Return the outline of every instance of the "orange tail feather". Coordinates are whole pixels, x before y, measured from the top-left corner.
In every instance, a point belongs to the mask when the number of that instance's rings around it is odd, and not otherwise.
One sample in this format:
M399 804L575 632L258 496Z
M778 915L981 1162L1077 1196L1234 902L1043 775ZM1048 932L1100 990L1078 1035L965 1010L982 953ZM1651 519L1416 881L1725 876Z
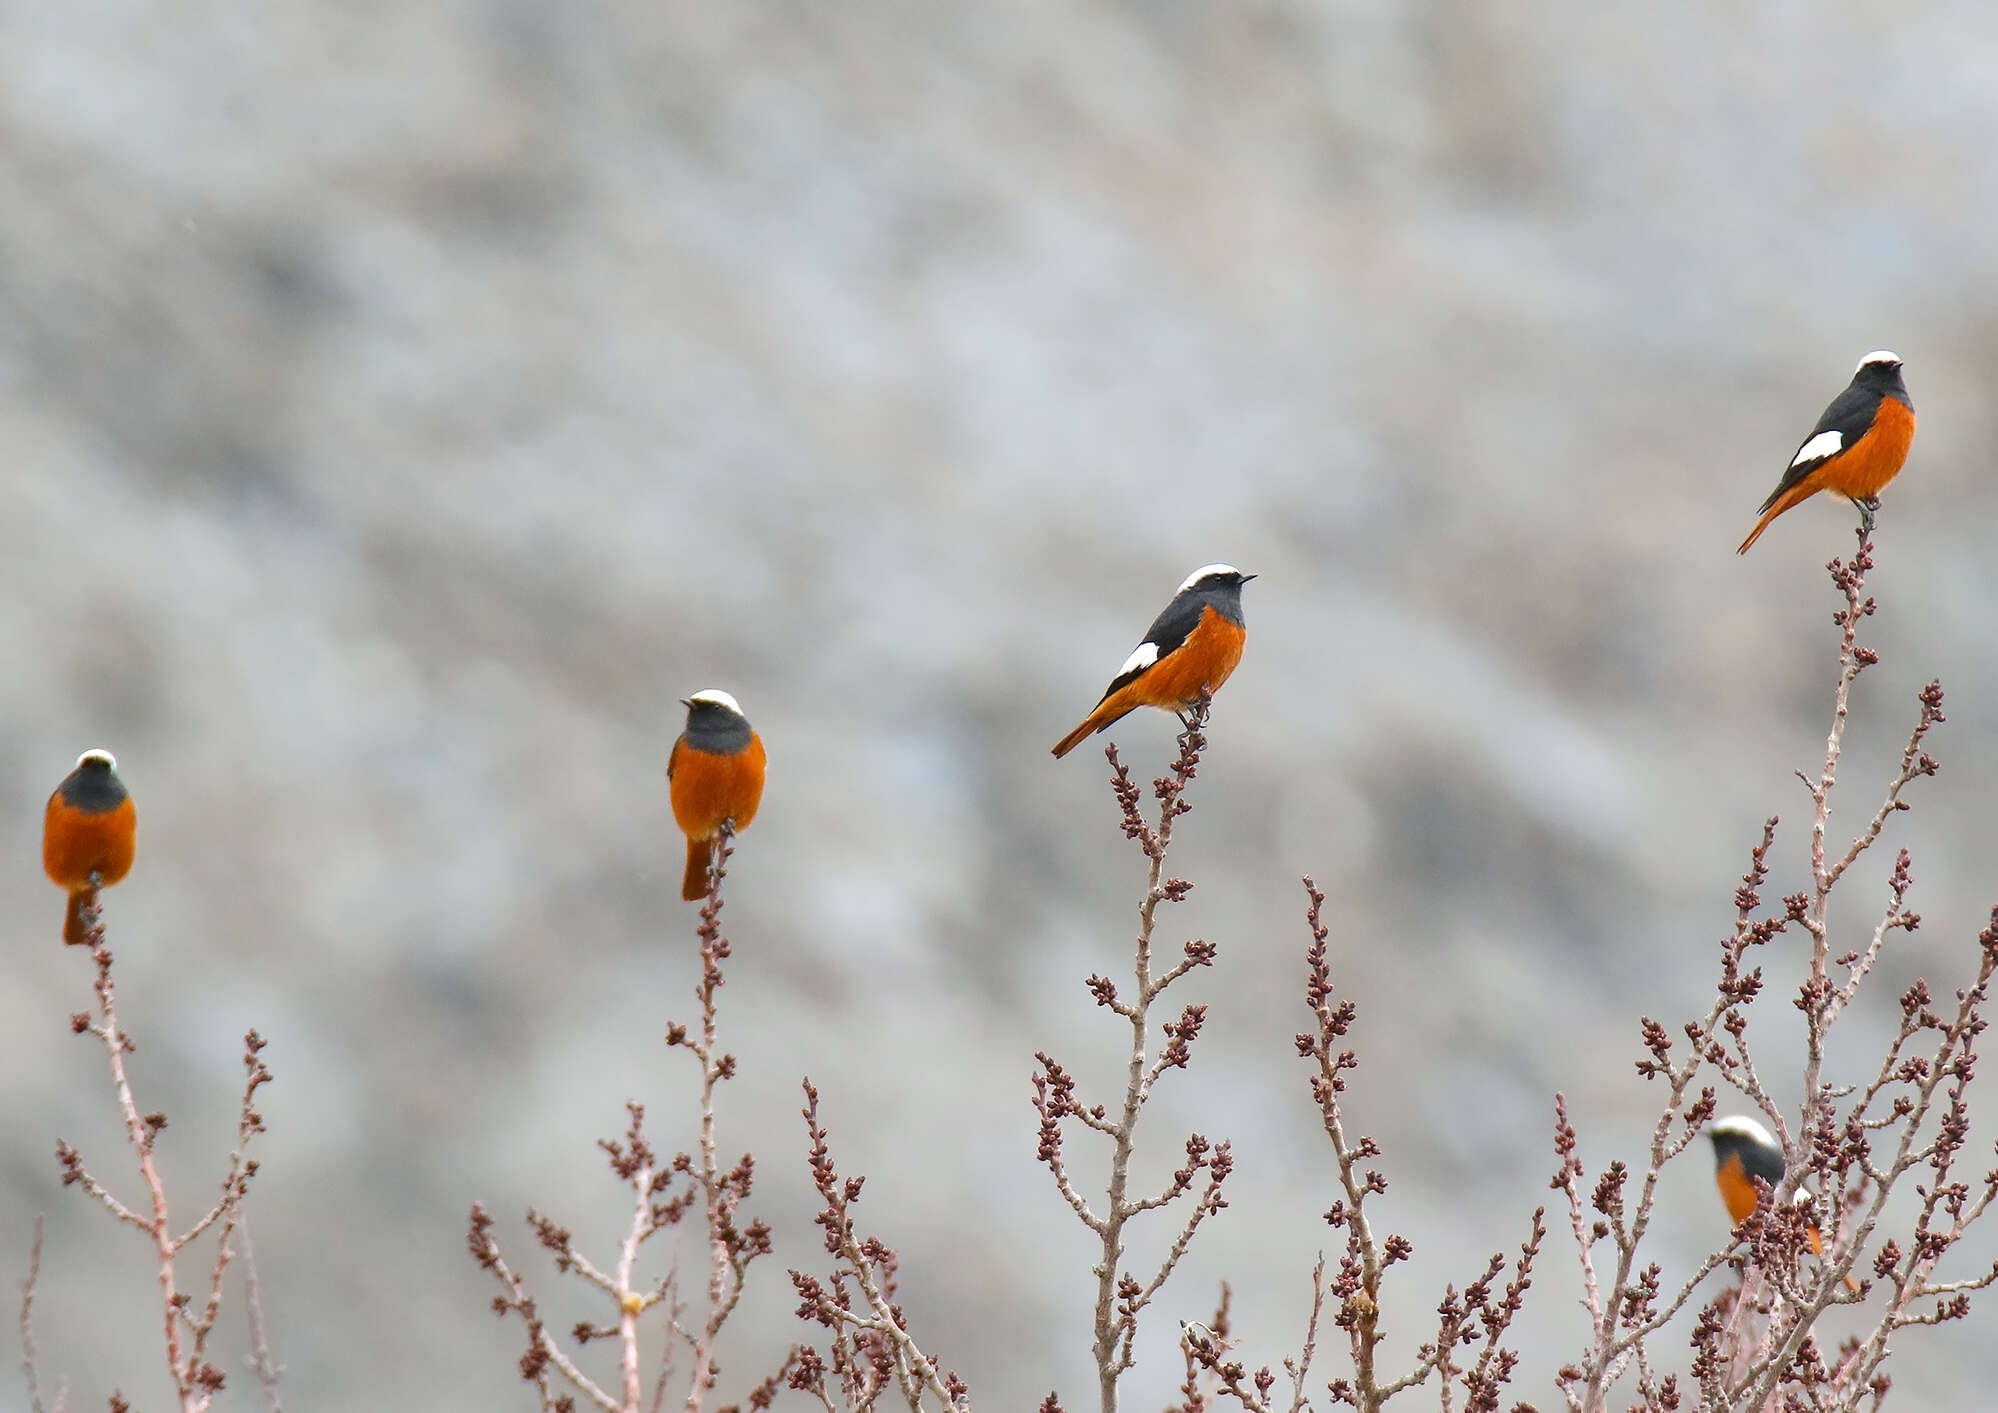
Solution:
M714 848L714 840L696 840L689 838L688 843L687 865L683 881L683 901L697 901L706 898L710 890L710 873Z
M1121 692L1117 697L1106 699L1091 714L1051 750L1056 758L1064 757L1089 735L1107 728L1135 709L1137 703L1118 700L1125 695Z
M91 902L91 892L86 889L69 893L63 933L64 942L69 945L89 945L89 936L82 912Z
M1823 1245L1819 1229L1814 1225L1808 1229L1809 1242L1814 1255L1823 1260ZM1860 1289L1859 1281L1849 1272L1844 1278L1844 1283L1847 1289L1856 1294Z
M1816 492L1820 487L1815 482L1806 481L1792 488L1768 507L1751 531L1738 548L1737 554L1745 554L1774 519L1778 517Z

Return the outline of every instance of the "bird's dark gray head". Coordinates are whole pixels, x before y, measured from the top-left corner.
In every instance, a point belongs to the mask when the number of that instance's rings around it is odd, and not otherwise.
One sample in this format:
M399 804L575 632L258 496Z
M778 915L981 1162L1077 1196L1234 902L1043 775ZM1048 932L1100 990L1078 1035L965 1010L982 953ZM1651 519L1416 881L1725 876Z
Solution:
M116 808L127 796L126 788L116 773L116 761L109 751L93 748L80 755L75 767L59 786L59 792L64 800L74 807L95 813Z
M1725 1164L1731 1156L1739 1155L1745 1172L1762 1177L1773 1185L1781 1179L1785 1164L1784 1150L1767 1128L1753 1118L1743 1115L1720 1118L1707 1127L1706 1134L1713 1143L1717 1167Z
M1231 565L1217 563L1204 566L1196 570L1183 581L1167 614L1171 614L1176 610L1193 612L1196 616L1210 606L1227 620L1240 627L1242 623L1241 587L1257 575L1243 573Z
M1174 600L1176 605L1191 604L1210 605L1230 621L1238 625L1242 624L1241 591L1243 586L1257 575L1243 573L1232 566L1224 564L1211 564L1196 570L1183 581Z
M1258 576L1254 574L1245 574L1230 565L1217 563L1204 566L1194 571L1179 586L1178 593L1186 593L1192 591L1233 591L1237 596L1241 586Z
M1876 350L1865 355L1856 366L1853 379L1855 385L1870 389L1899 392L1904 391L1901 360L1897 354L1887 350Z
M751 728L736 699L728 692L718 689L705 689L682 701L688 709L686 736L688 743L700 749L730 755L750 743Z

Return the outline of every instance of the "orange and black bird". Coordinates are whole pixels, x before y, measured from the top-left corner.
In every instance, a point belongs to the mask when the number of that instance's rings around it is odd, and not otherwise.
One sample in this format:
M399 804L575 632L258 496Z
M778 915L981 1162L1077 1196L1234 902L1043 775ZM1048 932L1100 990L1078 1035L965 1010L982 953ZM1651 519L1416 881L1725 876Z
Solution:
M1822 490L1847 499L1859 507L1862 525L1870 532L1880 492L1898 475L1908 454L1915 428L1915 418L1898 354L1882 350L1864 355L1849 385L1826 409L1813 430L1797 450L1785 474L1760 508L1760 518L1737 551L1745 554L1776 517Z
M116 763L110 752L95 748L80 755L75 767L50 796L46 807L43 850L46 875L69 894L63 934L65 944L86 945L89 941L82 910L94 904L98 888L112 886L127 876L134 858L136 825L135 807L116 771Z
M765 781L766 757L764 746L732 695L719 689L705 689L682 701L688 710L686 728L673 747L667 770L673 815L689 841L682 899L692 901L707 896L715 847L725 827L735 833L747 828L757 813Z
M1760 1178L1773 1191L1781 1181L1786 1169L1785 1151L1765 1127L1751 1117L1736 1115L1717 1120L1706 1131L1715 1148L1716 1184L1732 1221L1738 1226L1756 1210L1759 1195L1754 1180ZM1820 1231L1814 1223L1808 1232L1813 1254L1823 1257ZM1795 1199L1800 1205L1812 1201L1809 1192L1800 1189ZM1857 1291L1857 1282L1849 1274L1846 1279L1847 1288Z
M1242 586L1255 577L1224 564L1210 564L1192 572L1111 681L1096 709L1052 749L1053 756L1063 757L1090 734L1104 730L1141 705L1182 713L1198 701L1203 690L1216 693L1240 662L1246 637L1241 602Z

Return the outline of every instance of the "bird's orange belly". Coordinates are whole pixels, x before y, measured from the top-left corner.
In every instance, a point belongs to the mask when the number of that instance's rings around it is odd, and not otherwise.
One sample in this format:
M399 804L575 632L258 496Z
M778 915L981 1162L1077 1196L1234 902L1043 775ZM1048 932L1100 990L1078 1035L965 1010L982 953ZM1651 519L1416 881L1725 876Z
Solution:
M738 832L749 825L758 810L763 783L765 760L761 742L753 739L750 746L735 755L718 755L687 748L681 751L669 790L676 823L691 840L706 840L717 836L724 822L732 820Z
M57 885L74 890L88 887L91 873L96 872L105 887L124 879L133 862L135 827L134 807L128 797L112 810L92 814L57 802L51 804L45 824L44 859L46 873Z
M1196 627L1181 646L1132 684L1142 704L1176 710L1196 702L1203 690L1217 693L1240 661L1245 643L1246 631L1209 607Z
M1910 448L1915 427L1914 413L1905 405L1892 397L1883 398L1872 427L1851 449L1824 467L1822 488L1855 501L1875 498L1900 472Z
M1744 1173L1739 1157L1731 1157L1717 1171L1716 1182L1731 1219L1738 1224L1754 1212L1758 1202L1758 1193L1753 1181Z

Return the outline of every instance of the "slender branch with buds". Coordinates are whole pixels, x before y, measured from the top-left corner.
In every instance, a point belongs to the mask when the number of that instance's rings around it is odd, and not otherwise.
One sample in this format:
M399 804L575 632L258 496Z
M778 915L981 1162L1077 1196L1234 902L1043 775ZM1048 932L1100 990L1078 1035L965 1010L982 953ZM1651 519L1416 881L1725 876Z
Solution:
M698 931L702 972L695 994L702 1014L698 1034L675 1022L666 1033L668 1046L687 1050L701 1065L700 1120L696 1150L665 1160L645 1135L645 1106L629 1101L627 1129L619 1139L599 1141L612 1172L629 1193L630 1215L614 1261L605 1269L575 1248L570 1231L531 1208L526 1218L539 1243L552 1254L558 1273L574 1275L606 1296L615 1317L602 1323L579 1322L569 1333L577 1348L608 1341L616 1352L614 1380L600 1381L588 1373L547 1328L523 1280L502 1257L492 1219L482 1204L473 1203L468 1234L469 1253L503 1288L493 1301L495 1313L518 1315L529 1339L519 1365L522 1377L536 1386L543 1410L572 1410L577 1395L606 1413L643 1413L648 1405L640 1323L648 1311L662 1309L664 1337L649 1406L660 1408L682 1348L688 1356L683 1407L698 1413L716 1380L715 1347L723 1327L739 1303L750 1264L771 1250L770 1230L761 1220L740 1224L737 1213L751 1194L755 1164L748 1154L726 1170L719 1159L715 1101L718 1085L735 1074L736 1060L720 1046L717 1005L730 945L721 931L722 887L733 845L726 831L717 845ZM708 1271L701 1320L691 1328L683 1322L674 1272L647 1281L638 1271L642 1249L654 1236L677 1225L697 1205L704 1216Z
M1835 954L1832 893L1907 803L1905 788L1940 768L1924 747L1932 728L1945 720L1939 683L1917 693L1917 720L1880 805L1836 858L1827 839L1854 681L1880 657L1858 641L1858 627L1876 608L1864 591L1874 546L1862 527L1855 557L1827 565L1838 594L1839 666L1823 759L1815 777L1798 772L1812 798L1808 889L1784 897L1780 916L1759 916L1777 819L1768 820L1735 897L1736 922L1723 944L1716 998L1704 1016L1687 1024L1683 1052L1663 1025L1646 1018L1639 1074L1667 1085L1645 1172L1631 1201L1626 1168L1613 1162L1588 1191L1574 1126L1557 1096L1555 1187L1567 1194L1592 1336L1581 1358L1561 1371L1558 1384L1573 1413L1603 1413L1619 1380L1635 1367L1640 1410L1677 1408L1685 1395L1677 1375L1654 1376L1646 1341L1691 1304L1708 1275L1726 1265L1742 1278L1699 1309L1689 1373L1703 1408L1746 1413L1793 1407L1832 1411L1877 1407L1889 1387L1883 1366L1895 1331L1964 1317L1971 1293L1998 1281L1998 1267L1954 1280L1936 1280L1936 1266L1998 1195L1998 1170L1972 1182L1954 1176L1969 1134L1967 1098L1983 1004L1998 958L1998 911L1979 940L1978 972L1950 1009L1937 1010L1923 981L1903 993L1897 1032L1863 1086L1827 1082L1833 1026L1871 973L1893 933L1915 931L1922 918L1908 907L1913 860L1901 849L1888 880L1886 903L1859 945ZM1784 1173L1750 1217L1667 1298L1656 1263L1638 1270L1638 1254L1662 1168L1685 1152L1715 1115L1722 1083L1764 1115L1788 1154ZM1760 1078L1748 1042L1750 1009L1764 989L1763 972L1746 958L1795 927L1811 942L1794 1003L1806 1020L1802 1102L1789 1116ZM1877 1290L1856 1278L1864 1269L1887 1290L1872 1329L1828 1353L1815 1338L1816 1321L1832 1305L1868 1302ZM1892 1194L1926 1166L1913 1233L1876 1242ZM1617 1260L1605 1284L1594 1249L1611 1240Z
M1294 1037L1298 1056L1313 1062L1312 1092L1335 1157L1342 1195L1325 1215L1328 1225L1345 1233L1346 1249L1328 1291L1337 1303L1334 1325L1346 1334L1350 1375L1333 1379L1325 1388L1331 1402L1374 1413L1399 1394L1433 1383L1441 1410L1450 1413L1460 1392L1466 1413L1491 1413L1516 1369L1518 1354L1501 1343L1523 1306L1545 1232L1543 1208L1534 1212L1530 1234L1512 1265L1512 1277L1502 1290L1494 1288L1508 1266L1503 1253L1494 1254L1483 1272L1460 1292L1450 1285L1436 1307L1437 1335L1418 1349L1412 1366L1393 1378L1384 1378L1378 1369L1384 1277L1389 1268L1412 1257L1414 1246L1398 1233L1378 1234L1368 1208L1389 1187L1385 1175L1367 1165L1382 1152L1371 1136L1351 1137L1342 1099L1359 1058L1345 1043L1359 1013L1351 1001L1334 1002L1328 950L1330 930L1321 917L1326 896L1306 877L1307 925L1313 938L1307 953L1305 996L1315 1027ZM1227 1358L1223 1342L1190 1326L1183 1331L1182 1345L1190 1361L1215 1377L1219 1392L1236 1400L1249 1413L1278 1413L1271 1396L1278 1378L1267 1365L1249 1376L1245 1363ZM1302 1349L1281 1364L1290 1382L1289 1413L1311 1409L1307 1383L1328 1288L1322 1254L1313 1273L1313 1298ZM1458 1350L1476 1345L1476 1357L1459 1362Z
M1129 1172L1141 1112L1164 1072L1186 1066L1205 1019L1205 1005L1187 1004L1177 1018L1154 1026L1151 1007L1166 990L1190 972L1213 963L1218 949L1201 939L1185 942L1179 962L1155 972L1154 933L1160 904L1182 902L1193 885L1165 872L1176 820L1192 808L1185 798L1203 752L1210 699L1205 693L1189 714L1170 773L1154 782L1157 822L1147 822L1140 808L1141 792L1112 745L1105 749L1126 836L1136 842L1149 864L1146 890L1139 907L1132 988L1127 997L1109 978L1093 974L1085 983L1098 1004L1122 1018L1130 1028L1130 1045L1123 1096L1116 1111L1079 1101L1075 1078L1043 1051L1033 1100L1040 1119L1039 1160L1048 1168L1060 1194L1094 1238L1100 1254L1093 1268L1097 1283L1092 1343L1101 1413L1116 1413L1119 1378L1134 1365L1139 1316L1166 1283L1204 1220L1228 1206L1222 1187L1234 1164L1230 1146L1193 1133L1185 1142L1186 1160L1159 1194L1131 1194ZM1157 1269L1144 1281L1123 1266L1125 1225L1138 1214L1167 1206L1191 1194L1194 1202ZM1111 1149L1109 1180L1100 1208L1077 1188L1064 1155L1065 1124L1072 1121L1108 1139Z
M806 1346L795 1349L783 1371L791 1388L811 1394L827 1412L864 1413L888 1393L898 1393L912 1413L922 1413L927 1398L945 1413L970 1413L969 1389L955 1371L944 1371L916 1345L896 1296L897 1256L879 1238L859 1235L852 1216L865 1182L864 1177L840 1178L830 1151L827 1132L819 1123L819 1091L806 1078L804 1118L810 1145L809 1158L814 1184L824 1204L815 1221L821 1227L826 1251L841 1263L828 1283L795 1269L789 1273L800 1300L797 1315L832 1332L827 1355Z
M705 1216L709 1260L706 1316L691 1338L692 1363L685 1406L689 1413L698 1413L715 1376L714 1351L721 1329L740 1300L749 1263L771 1251L769 1228L759 1220L739 1228L736 1215L752 1189L754 1164L749 1153L725 1171L719 1161L714 1102L717 1086L736 1072L736 1057L721 1050L716 1022L718 994L724 980L721 967L731 948L720 930L721 884L732 849L732 831L725 829L716 847L708 897L702 909L699 931L702 978L696 992L701 1011L701 1031L697 1040L678 1024L668 1027L667 1044L687 1050L701 1064L701 1117L693 1179ZM628 1238L619 1269L627 1273L642 1235ZM635 1311L624 1318L635 1323Z
M243 1245L243 1259L245 1306L251 1346L247 1363L257 1376L267 1413L283 1413L280 1389L283 1367L277 1363L272 1352L268 1324L262 1303L260 1275L256 1261L249 1226L246 1219L239 1224Z
M151 1250L160 1297L160 1321L169 1372L182 1413L202 1413L225 1384L225 1375L207 1356L222 1304L224 1279L234 1253L233 1241L257 1162L247 1156L251 1142L265 1127L256 1105L258 1090L272 1078L260 1057L266 1043L253 1029L244 1036L244 1086L239 1105L236 1141L217 1202L182 1231L174 1227L166 1188L155 1161L156 1145L168 1122L162 1112L143 1113L134 1095L125 1060L137 1047L119 1020L111 954L94 898L83 912L94 970L94 1008L70 1016L71 1031L95 1037L103 1047L126 1133L146 1196L139 1208L126 1204L88 1167L79 1151L63 1140L55 1148L64 1186L76 1186L119 1221L142 1232ZM182 1289L181 1259L188 1247L213 1230L215 1253L204 1280L189 1289ZM31 1395L40 1400L31 1369ZM24 1332L29 1309L24 1303Z
M28 1274L23 1283L23 1294L18 1320L22 1351L22 1371L29 1394L32 1413L65 1413L68 1389L66 1385L59 1385L51 1402L44 1404L41 1390L40 1351L34 1320L34 1309L40 1275L44 1235L44 1220L41 1214L36 1215Z

